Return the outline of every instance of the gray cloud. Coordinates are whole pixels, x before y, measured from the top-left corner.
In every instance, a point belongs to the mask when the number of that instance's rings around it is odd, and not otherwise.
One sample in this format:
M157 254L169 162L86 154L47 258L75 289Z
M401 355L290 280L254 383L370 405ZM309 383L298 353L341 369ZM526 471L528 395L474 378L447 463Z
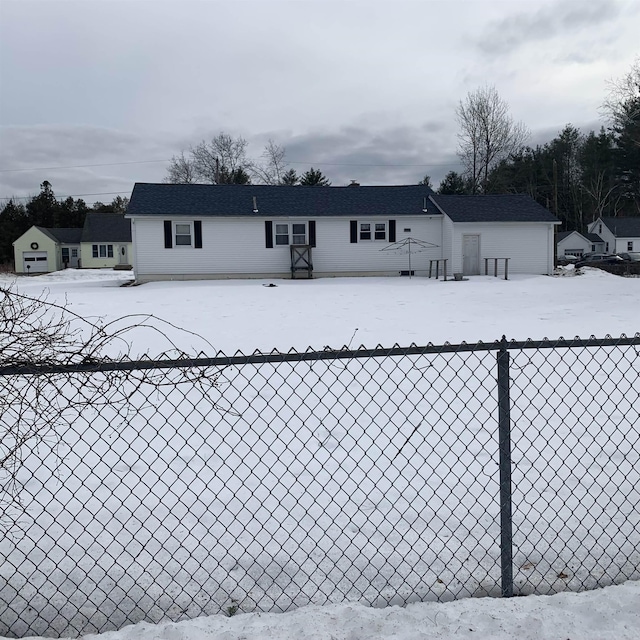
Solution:
M623 10L618 0L592 0L580 3L564 0L539 8L536 12L521 12L488 24L477 42L477 46L485 53L491 55L511 53L526 44L550 40L558 36L569 36L587 30L592 30L596 27L601 28L604 23L616 21Z

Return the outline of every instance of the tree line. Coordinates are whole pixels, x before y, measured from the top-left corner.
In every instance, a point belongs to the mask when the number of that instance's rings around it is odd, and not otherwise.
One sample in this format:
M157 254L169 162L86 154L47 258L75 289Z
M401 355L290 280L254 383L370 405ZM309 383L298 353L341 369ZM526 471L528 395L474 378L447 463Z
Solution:
M585 134L569 123L551 142L533 147L524 144L529 134L523 123L515 123L509 113L507 104L498 95L494 87L485 87L468 94L465 100L459 103L456 114L460 130L458 152L464 167L464 172L448 172L437 190L443 194L476 194L526 193L550 210L563 222L563 229L585 231L587 224L600 216L640 216L640 58L624 77L611 83L601 109L609 126Z
M81 199L75 199L71 197L61 200L56 197L51 184L45 180L41 185L41 189L39 194L29 199L26 204L18 203L11 198L0 211L0 265L12 262L14 258L12 243L32 226L38 226L46 228L79 228L83 227L86 215L89 211L105 213L125 213L129 198L116 196L110 204L96 202L91 208Z

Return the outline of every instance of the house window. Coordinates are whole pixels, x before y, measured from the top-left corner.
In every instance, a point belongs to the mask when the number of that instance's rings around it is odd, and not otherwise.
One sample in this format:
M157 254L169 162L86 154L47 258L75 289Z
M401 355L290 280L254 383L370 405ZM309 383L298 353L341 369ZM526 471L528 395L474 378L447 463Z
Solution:
M303 223L292 223L292 237L294 245L306 245L306 225Z
M276 245L289 245L289 224L276 224L275 227Z
M602 224L599 224L599 229L598 233L601 234L602 232Z
M597 245L593 244L591 246L591 252L596 252L596 246Z
M113 258L113 245L111 244L108 245L104 244L93 244L92 247L92 257L95 258Z
M77 258L78 256L78 250L76 249L71 249L71 255L73 258Z
M609 251L609 244L607 241L605 244L605 252L608 253Z
M191 223L175 223L175 246L191 246L192 244Z
M360 223L360 232L359 236L360 240L386 240L386 229L387 225L384 221L380 223Z
M627 244L627 251L633 251L633 241L628 241Z
M275 223L275 245L289 245L290 232L291 234L292 245L305 245L307 237L306 234L306 223Z

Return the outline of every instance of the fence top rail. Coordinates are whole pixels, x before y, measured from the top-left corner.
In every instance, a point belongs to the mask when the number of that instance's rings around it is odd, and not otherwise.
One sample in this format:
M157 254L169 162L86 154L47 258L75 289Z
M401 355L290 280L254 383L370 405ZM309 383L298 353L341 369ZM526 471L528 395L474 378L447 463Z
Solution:
M162 357L155 359L145 358L138 360L119 359L68 363L25 363L17 362L0 365L0 376L17 375L34 375L68 373L92 373L97 372L222 367L237 365L373 358L489 351L588 348L625 346L640 346L640 332L629 338L624 334L617 338L608 335L603 338L581 338L551 340L547 339L519 341L507 340L505 336L493 342L462 343L454 344L446 342L441 345L428 344L423 346L412 344L406 347L396 345L386 348L379 345L374 348L350 348L315 350L282 352L275 350L269 352L237 353L229 357L221 352L214 357L206 357L204 353L193 357L182 355L178 358Z

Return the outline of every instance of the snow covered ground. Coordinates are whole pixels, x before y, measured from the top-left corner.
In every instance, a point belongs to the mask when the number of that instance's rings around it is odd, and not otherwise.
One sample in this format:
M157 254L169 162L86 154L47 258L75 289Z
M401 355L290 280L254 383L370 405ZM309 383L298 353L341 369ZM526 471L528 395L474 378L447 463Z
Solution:
M86 640L301 640L456 640L467 639L502 640L636 640L640 635L640 582L629 582L623 585L578 594L566 593L550 596L532 596L503 600L491 598L467 599L449 603L415 603L404 608L392 607L381 609L370 608L357 604L328 605L321 607L312 605L282 614L250 613L231 617L211 616L183 622L157 625L142 623L114 632L86 636Z
M357 329L352 345L382 346L452 342L494 341L506 333L507 339L536 339L610 334L616 336L640 331L640 279L616 277L600 270L588 268L578 277L514 276L508 281L484 276L473 277L464 283L420 278L342 278L305 281L277 280L209 281L148 283L139 287L118 288L133 276L128 272L67 270L47 275L17 279L20 290L34 293L48 288L51 301L66 302L74 312L113 319L126 314L151 314L205 337L208 343L180 336L180 345L211 353L211 347L229 354L256 350L322 348L326 345L336 348L348 343ZM136 351L148 349L153 354L167 346L155 335L136 344ZM0 283L12 283L11 277L0 275ZM571 266L562 272L571 275Z
M345 586L331 581L331 567L325 567L326 585L297 558L294 567L279 564L279 549L329 544L351 558L359 574L372 574L374 590L364 601L380 605L394 602L394 581L406 588L398 602L496 592L495 478L482 471L493 455L493 411L483 407L495 391L477 384L456 389L450 366L443 360L429 375L407 370L409 386L390 375L392 387L384 390L391 406L404 402L393 393L438 394L429 406L448 428L428 423L440 445L422 441L402 463L379 468L365 457L356 464L344 451L360 443L396 449L412 433L411 419L390 435L389 422L372 415L365 423L345 409L333 425L336 411L318 409L292 429L297 438L280 438L308 406L290 396L269 423L256 431L256 418L280 401L281 392L239 391L237 372L224 375L242 420L222 416L199 446L187 442L186 434L202 438L202 424L162 424L164 439L180 438L173 458L146 452L159 425L129 424L132 448L118 453L119 460L101 470L70 473L76 463L93 455L108 460L119 448L99 443L100 421L96 419L89 438L68 432L69 453L57 478L68 488L77 484L78 499L92 515L87 542L63 539L63 533L84 526L80 510L65 512L51 497L55 489L38 459L31 460L32 483L42 487L30 505L36 531L62 530L56 544L50 545L53 561L65 564L73 556L97 587L124 577L103 564L113 557L118 569L140 543L146 532L129 520L119 532L110 525L125 513L146 513L166 524L169 547L177 542L179 553L213 549L225 535L198 518L217 514L218 520L255 499L246 528L277 526L267 541L258 535L233 548L236 534L218 550L219 585L230 581L247 596L247 578L271 582L240 602L240 611L259 609L275 594L272 606L285 609L319 599L295 597L297 583L330 590L327 602L339 600ZM594 269L574 278L569 268L561 278L515 276L510 282L483 276L464 282L387 278L298 281L224 281L156 283L135 287L119 287L132 276L123 272L71 270L16 280L19 291L36 295L46 288L50 299L79 314L113 320L127 314L156 316L152 323L185 352L225 353L351 346L492 341L504 335L513 340L633 333L640 331L640 279L622 279ZM544 415L515 387L512 399L523 420L544 437L544 471L516 440L514 453L522 459L514 477L517 486L539 496L517 522L538 544L515 545L522 592L549 592L615 582L636 573L640 522L629 488L638 485L637 405L617 412L621 399L637 394L638 362L627 362L621 376L607 359L595 358L581 365L592 373L592 386L583 390L596 398L594 424L581 424L581 414ZM309 637L442 637L577 637L627 637L624 625L638 633L638 587L633 583L586 594L512 600L508 603L473 599L449 604L426 603L379 611L350 604L309 607L279 616L250 614L155 628L136 626L115 634L113 638L299 637L301 627ZM558 413L562 405L561 382L571 391L583 384L569 356L536 361L521 357L514 362ZM122 493L143 478L146 484L173 477L181 491L202 482L200 493L216 479L234 472L203 513L201 503L189 504L182 520L174 495ZM384 381L369 389L366 370L322 366L310 372L325 388L326 407L341 402L331 389L344 388L344 374L373 402ZM609 543L594 556L576 549L576 535L557 534L557 540L547 539L538 524L572 516L590 522L579 535L605 536ZM171 345L159 332L140 329L132 340L132 354L159 354ZM437 474L438 461L459 478L462 491L415 475L416 461ZM300 500L327 501L291 519L291 509L278 513L289 489L304 487ZM182 618L181 592L175 602L162 603L162 593L146 605L151 619ZM109 553L92 569L91 540L100 521L105 527L99 542ZM231 456L265 465L262 477L221 462ZM69 597L76 584L61 577L52 581L57 597ZM613 445L601 433L611 434L622 422L631 436ZM578 554L583 572L564 576L572 552ZM601 552L613 557L619 574L597 566ZM580 475L563 460L582 447ZM124 578L132 593L143 588L148 575ZM410 569L397 570L409 555L424 566L412 577ZM175 566L170 583L194 588ZM293 367L287 377L292 388L306 380ZM601 626L587 622L585 611L601 610ZM348 585L355 595L368 593L355 577ZM432 522L446 523L448 540L442 540ZM5 540L0 551L14 563L17 557ZM85 603L79 619L97 621ZM616 457L603 461L600 455L608 444ZM29 561L37 557L28 544L21 551ZM469 413L463 425L454 422L466 409ZM622 520L611 524L611 507ZM434 499L445 512L432 512ZM425 490L434 496L429 504L424 502ZM464 398L472 386L475 398ZM265 598L256 607L251 598ZM318 523L324 534L311 530Z

